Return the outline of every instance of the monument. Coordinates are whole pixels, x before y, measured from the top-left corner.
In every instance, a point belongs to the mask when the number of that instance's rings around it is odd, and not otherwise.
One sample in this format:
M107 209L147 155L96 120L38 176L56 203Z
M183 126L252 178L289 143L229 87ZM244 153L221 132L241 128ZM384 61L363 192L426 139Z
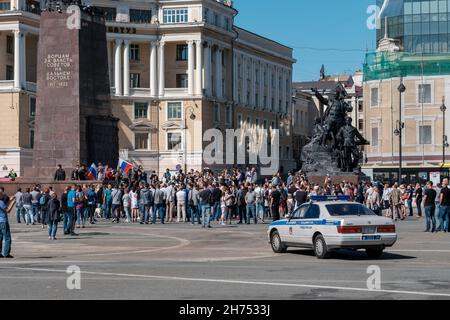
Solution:
M66 169L74 168L79 163L88 164L100 162L112 165L117 163L119 154L118 147L118 119L113 117L110 98L110 85L108 69L106 30L104 15L93 8L82 6L80 1L48 1L40 19L40 32L38 48L37 89L37 107L35 121L35 138L33 156L33 168L25 168L25 178L51 178L57 165L60 164Z
M357 182L360 175L360 162L362 158L361 152L359 146L364 145L368 145L369 143L352 124L352 119L346 115L354 109L344 100L348 94L340 82L333 91L328 99L322 96L316 89L312 89L319 101L327 107L326 111L322 117L316 119L311 140L302 150L301 159L303 164L302 169L308 178L315 183L323 184L325 178L329 177L336 183L344 180L352 182Z

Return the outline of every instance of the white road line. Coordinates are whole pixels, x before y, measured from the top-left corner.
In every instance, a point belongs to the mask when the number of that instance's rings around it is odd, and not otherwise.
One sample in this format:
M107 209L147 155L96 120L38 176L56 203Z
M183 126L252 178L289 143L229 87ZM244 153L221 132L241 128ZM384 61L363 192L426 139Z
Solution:
M111 276L131 278L142 278L146 279L167 280L197 282L218 283L231 284L252 285L284 287L319 289L347 291L352 291L374 293L403 294L406 295L433 296L450 297L450 293L442 293L426 292L414 291L392 290L380 289L382 290L372 290L365 288L348 287L332 286L314 285L290 283L281 283L257 281L230 280L220 279L194 278L169 276L144 275L116 273L82 271L82 274L95 275ZM5 267L0 267L2 269L11 269L28 271L45 272L66 273L66 270L35 268Z
M389 250L385 252L422 252L439 253L450 253L450 250L446 250L432 249L400 249L396 250Z

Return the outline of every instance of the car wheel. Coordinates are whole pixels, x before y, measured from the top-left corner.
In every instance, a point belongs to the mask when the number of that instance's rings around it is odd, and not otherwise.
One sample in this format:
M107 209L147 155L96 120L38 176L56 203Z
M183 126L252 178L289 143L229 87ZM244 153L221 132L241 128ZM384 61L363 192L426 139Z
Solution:
M315 237L314 242L314 252L317 258L322 259L326 259L330 257L330 252L327 247L326 243L322 235L319 235Z
M371 258L380 258L382 256L384 248L372 248L370 249L366 249L366 254Z
M275 231L271 233L271 244L272 250L276 253L285 253L287 249L287 248L282 242L279 234L278 231Z

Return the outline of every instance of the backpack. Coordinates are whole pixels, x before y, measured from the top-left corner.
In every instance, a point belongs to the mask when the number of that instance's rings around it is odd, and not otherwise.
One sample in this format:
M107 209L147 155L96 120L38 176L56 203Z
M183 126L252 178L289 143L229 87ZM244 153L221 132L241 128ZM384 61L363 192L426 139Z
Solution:
M40 198L39 203L41 206L45 206L47 202L47 197L44 195L43 194Z

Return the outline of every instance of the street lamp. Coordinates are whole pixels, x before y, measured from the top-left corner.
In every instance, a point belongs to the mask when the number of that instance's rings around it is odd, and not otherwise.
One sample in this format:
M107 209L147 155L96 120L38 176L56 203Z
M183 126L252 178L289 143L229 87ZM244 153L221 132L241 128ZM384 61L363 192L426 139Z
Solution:
M445 131L445 115L447 108L445 104L445 99L443 96L442 103L440 109L443 114L443 151L442 149L443 155L443 160L442 164L444 167L446 160L446 148L448 148L449 147L448 138Z
M403 83L403 77L401 77L400 80L400 84L398 88L399 94L399 119L397 122L397 127L395 131L394 132L395 135L399 137L399 170L398 172L399 176L398 180L400 185L402 184L402 166L403 162L402 155L402 134L404 127L404 122L402 122L402 97L403 93L407 90Z
M185 132L184 137L184 174L187 174L187 112L190 112L189 118L193 121L196 119L196 116L192 107L188 107L185 109L184 124L184 128Z

